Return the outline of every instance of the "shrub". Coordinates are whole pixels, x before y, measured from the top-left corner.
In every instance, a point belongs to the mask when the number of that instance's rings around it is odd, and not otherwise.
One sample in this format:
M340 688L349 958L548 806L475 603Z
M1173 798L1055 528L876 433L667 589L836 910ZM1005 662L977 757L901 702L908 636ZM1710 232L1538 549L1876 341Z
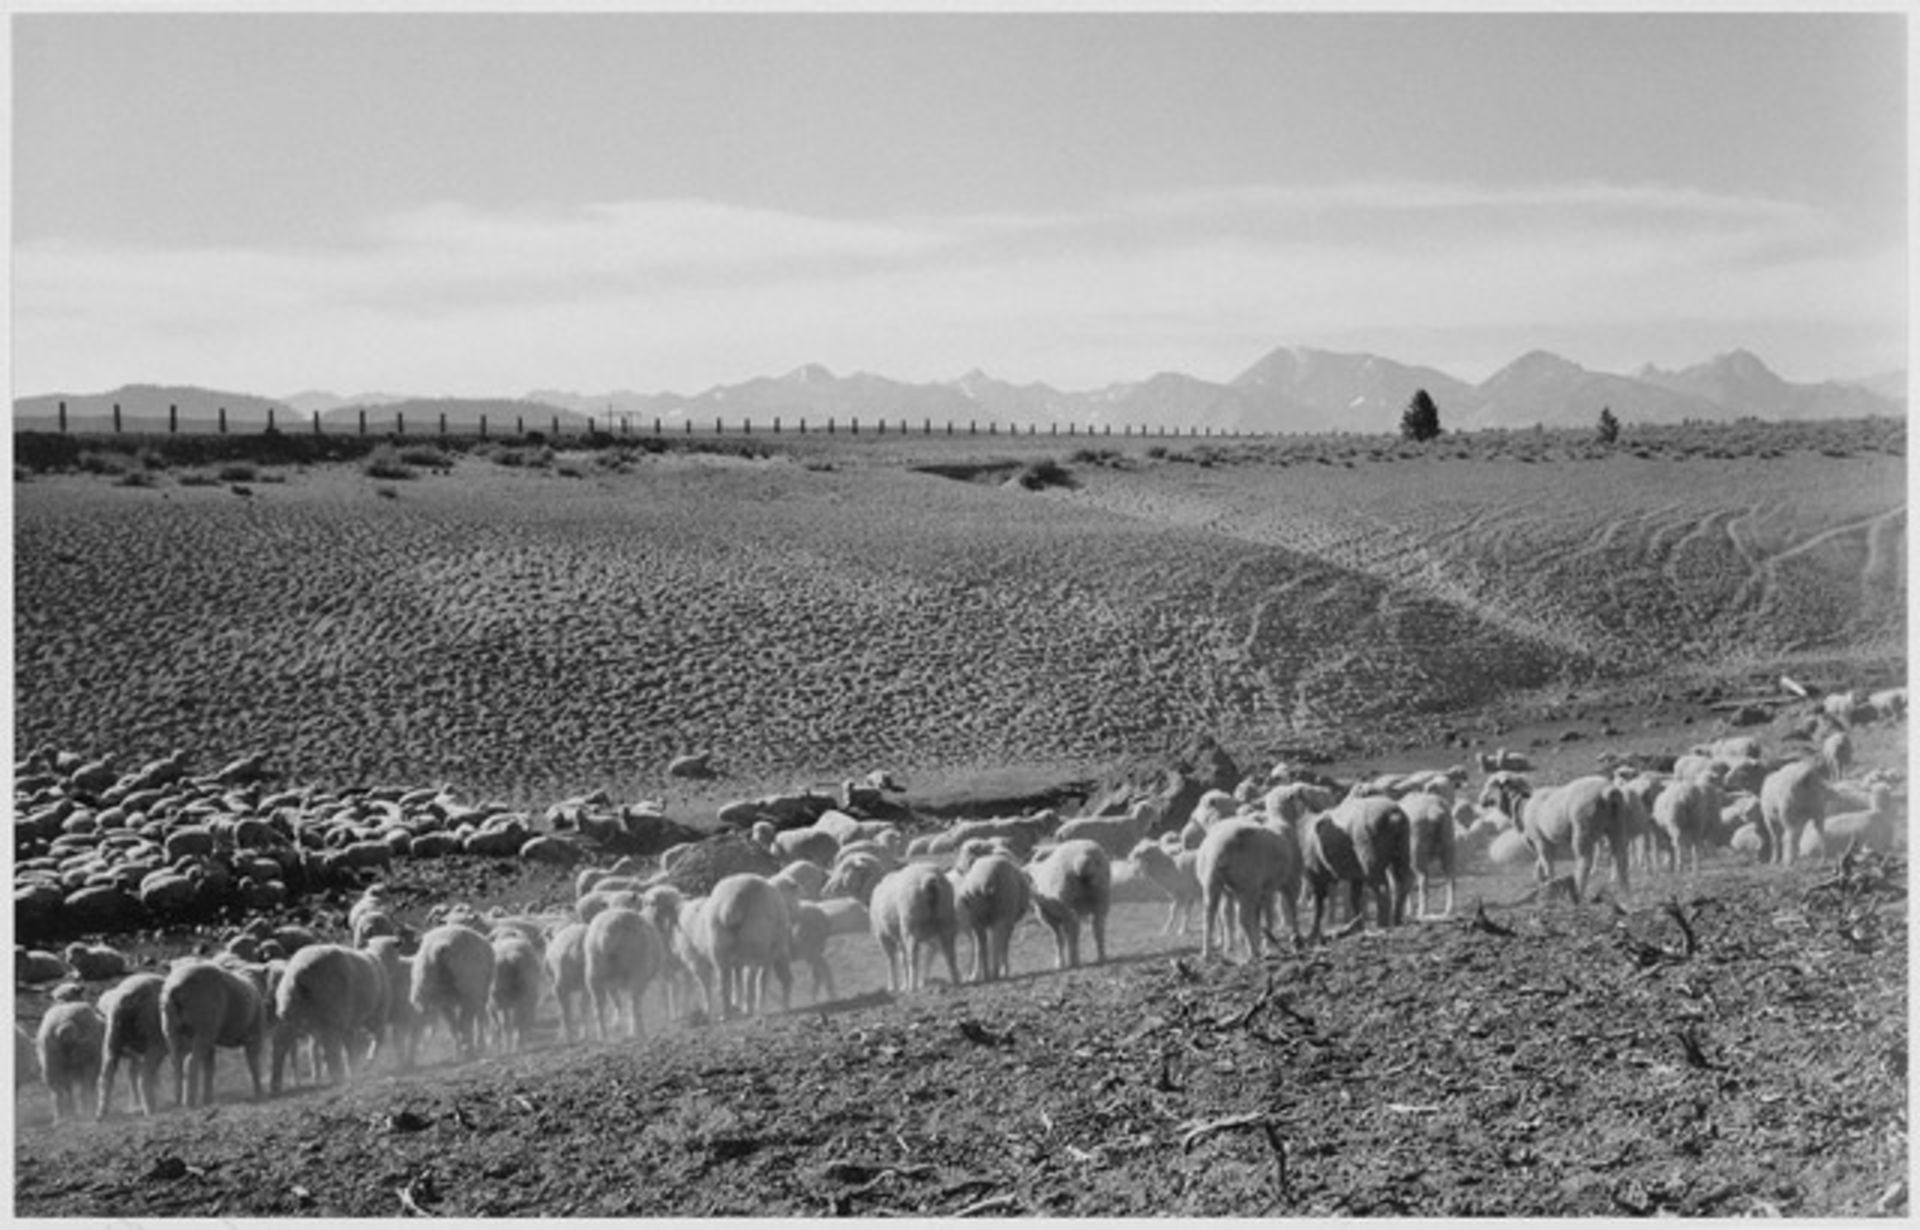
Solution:
M221 467L218 473L218 481L233 482L243 482L258 481L258 468L250 462L234 462Z
M193 487L212 486L217 485L221 480L212 474L195 470L181 473L176 480L182 486Z
M452 455L434 446L421 444L409 446L399 451L399 460L405 464L422 468L442 470L451 468L455 462Z
M1039 490L1055 486L1072 487L1074 483L1069 472L1052 458L1044 458L1026 464L1015 476L1019 485L1028 490Z
M153 473L143 468L130 468L121 474L116 481L116 485L130 487L149 488L155 486L157 481Z
M374 488L375 495L384 499L398 499L399 492L396 488L386 485L382 485Z
M414 469L402 460L397 452L391 445L383 444L374 449L363 462L362 469L367 476L382 479L410 479L416 476Z

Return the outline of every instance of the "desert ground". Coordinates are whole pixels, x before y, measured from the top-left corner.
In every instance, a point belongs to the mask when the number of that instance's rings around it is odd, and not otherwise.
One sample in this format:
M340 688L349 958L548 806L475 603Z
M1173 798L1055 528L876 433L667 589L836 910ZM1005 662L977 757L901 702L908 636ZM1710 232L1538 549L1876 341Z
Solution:
M153 452L14 475L15 760L46 744L126 770L177 751L199 771L264 753L269 788L430 787L532 816L596 791L707 830L724 802L891 771L919 834L967 817L1072 807L1163 772L1203 735L1252 776L1283 760L1338 779L1466 763L1500 748L1525 753L1542 783L1596 772L1600 755L1667 757L1723 734L1751 734L1775 758L1803 750L1820 695L1906 681L1904 424L1631 429L1616 448L1568 433L1263 441L767 439L675 448L399 445L376 462L179 464ZM528 1050L461 1062L436 1036L413 1073L380 1062L348 1088L295 1087L254 1103L238 1052L223 1052L217 1106L133 1117L54 1123L44 1086L16 1090L12 1201L27 1216L1202 1215L1869 1215L1907 1212L1905 831L1895 852L1773 868L1718 849L1699 873L1641 869L1578 906L1536 898L1532 865L1466 865L1454 914L1235 963L1201 956L1197 935L1163 934L1164 903L1116 904L1107 962L1059 972L1037 922L1017 933L1011 981L890 995L871 939L833 940L838 996L817 1002L800 970L791 1010L717 1024L669 1020L656 1000L647 1040L565 1041L549 1004ZM571 869L457 853L396 860L383 877L416 927L434 905L568 908ZM204 923L102 935L149 966L222 940L247 920L233 911ZM1855 765L1907 771L1905 719L1860 722ZM276 912L337 938L356 889L331 885ZM16 987L15 1020L32 1030L50 1004L47 987ZM708 752L712 778L670 777L673 757Z

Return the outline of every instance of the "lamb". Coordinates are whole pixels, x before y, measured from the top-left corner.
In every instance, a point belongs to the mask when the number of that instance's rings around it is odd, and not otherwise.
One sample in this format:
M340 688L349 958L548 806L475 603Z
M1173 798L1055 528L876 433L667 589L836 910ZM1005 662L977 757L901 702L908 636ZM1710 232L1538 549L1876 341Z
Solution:
M893 823L886 821L860 821L840 810L829 810L811 825L815 830L827 833L843 846L855 841L873 839L888 831L898 831Z
M79 1115L79 1098L82 1092L94 1088L100 1075L106 1020L95 1006L83 1003L60 1003L51 1007L43 1018L36 1039L38 1059L43 1078L53 1093L55 1121Z
M805 963L811 972L813 1002L817 1003L835 998L833 973L825 955L826 944L831 934L831 921L815 902L789 900L789 915L793 931L791 946L791 958Z
M1429 869L1435 868L1445 877L1446 899L1443 916L1451 916L1455 907L1456 835L1450 797L1424 790L1403 794L1398 802L1410 825L1410 854L1416 900L1416 917L1427 917ZM1452 780L1444 774L1436 774L1440 778L1451 790Z
M1181 849L1176 855L1157 842L1141 841L1131 853L1128 859L1139 868L1140 874L1160 888L1171 900L1167 917L1159 934L1173 934L1178 923L1178 934L1185 935L1190 929L1194 912L1202 902L1203 894L1197 872L1197 850Z
M1775 770L1766 777L1760 791L1763 823L1761 861L1791 865L1797 857L1803 828L1809 824L1819 829L1829 795L1827 766L1821 759L1811 757L1790 763Z
M1299 825L1310 815L1329 811L1338 804L1339 799L1332 790L1314 783L1302 782L1291 782L1276 787L1265 794L1263 805L1267 818Z
M1677 873L1682 859L1690 860L1692 873L1698 875L1701 849L1710 842L1720 820L1721 796L1717 784L1709 777L1694 777L1673 782L1658 794L1652 806L1652 821L1667 838L1671 846L1670 870Z
M1880 720L1896 720L1904 718L1907 707L1907 688L1903 686L1876 691L1868 696L1867 702Z
M830 832L812 826L776 833L771 840L771 851L786 864L802 859L823 867L830 867L840 853L840 841Z
M1612 852L1616 877L1622 894L1630 892L1630 874L1627 864L1626 835L1620 820L1625 797L1617 783L1593 774L1534 794L1518 776L1497 774L1483 786L1482 805L1496 801L1502 810L1513 816L1535 858L1537 879L1543 884L1552 881L1552 857L1570 852L1575 861L1573 896L1576 903L1584 898L1598 850L1604 842Z
M1819 848L1810 852L1816 857L1828 856L1835 850L1844 851L1856 842L1862 847L1882 853L1889 853L1893 848L1896 830L1895 817L1891 804L1892 795L1891 788L1883 782L1876 782L1869 788L1870 802L1868 810L1837 813L1826 817L1822 825L1806 829L1807 834L1817 839ZM1803 844L1802 854L1810 853Z
M928 847L928 853L938 854L952 852L971 839L1006 839L1018 851L1017 858L1023 860L1028 857L1041 841L1052 835L1059 826L1058 818L1050 811L1044 811L1028 817L963 822L936 836Z
M1025 875L1011 858L997 853L976 859L965 873L956 900L957 910L964 916L975 946L973 977L979 982L995 981L1007 977L1010 971L1009 952L1013 932L1031 904L1031 889Z
M719 881L690 921L683 918L681 927L701 959L694 970L705 991L710 1015L715 1005L709 977L719 982L719 1015L723 1019L734 1014L736 988L741 992L739 1007L748 1012L760 1009L765 975L769 970L781 982L782 1008L791 1008L791 926L784 894L767 877L738 872Z
M1666 778L1650 773L1639 773L1620 782L1623 802L1620 821L1630 857L1636 857L1641 867L1650 871L1656 866L1660 854L1664 852L1671 856L1674 849L1670 834L1654 821L1654 806L1669 784Z
M1299 938L1296 904L1301 885L1302 861L1298 842L1289 826L1274 829L1251 819L1231 818L1212 827L1196 854L1196 875L1204 896L1202 957L1211 957L1216 949L1216 928L1224 901L1234 901L1251 960L1258 961L1264 953L1264 938L1271 927L1274 898L1278 895L1294 940Z
M477 1055L484 1045L485 1020L494 974L494 956L491 944L480 932L458 922L436 926L423 936L413 962L409 999L425 1026L437 1018L444 1019L459 1055L464 1058Z
M961 983L955 947L959 926L953 883L943 874L924 864L910 864L884 877L874 888L869 906L871 931L887 958L889 992L919 992L925 984L921 954L928 945L937 946L944 955L953 985Z
M100 998L99 1010L105 1021L103 1049L104 1068L99 1079L96 1117L104 1119L111 1109L113 1085L121 1059L131 1060L129 1075L135 1105L141 1114L151 1116L157 1106L160 1070L169 1053L161 1015L161 993L166 979L156 973L131 974Z
M629 1034L635 1038L646 1037L642 1000L647 987L663 972L667 945L659 929L640 911L616 906L600 913L586 928L582 941L583 953L582 979L592 1008L596 1037L605 1042L609 1037L607 1017L610 1006L617 1024L623 1000L627 1011Z
M771 877L772 882L786 893L791 904L803 901L815 901L819 899L829 878L829 872L821 866L806 860L796 860L787 864Z
M172 1057L176 1103L187 1107L212 1104L216 1047L239 1048L245 1055L256 1101L263 1095L262 1058L269 1021L264 969L256 976L212 961L192 960L179 963L167 974L161 993L162 1027ZM189 1087L189 1059L192 1081Z
M65 962L82 981L100 981L123 978L132 971L130 962L124 954L108 946L91 946L79 943L68 944L64 952Z
M274 992L273 1058L271 1088L276 1095L281 1089L285 1060L298 1036L312 1035L320 1055L324 1057L329 1078L336 1082L351 1080L355 1073L355 1054L366 1054L357 1035L364 1033L376 1043L383 1031L387 1015L385 972L379 959L364 951L343 945L320 945L300 949L289 960Z
M575 921L563 925L549 936L543 957L548 980L553 989L562 1020L564 1038L571 1043L575 1038L573 1008L575 995L585 995L585 940L589 925Z
M370 939L365 951L380 964L385 978L387 1011L385 1025L387 1047L395 1052L401 1069L410 1069L415 1061L420 1021L411 999L413 960L401 953L401 940L395 936L377 936Z
M1303 841L1305 880L1313 896L1314 916L1310 938L1319 941L1327 897L1336 881L1348 884L1355 926L1363 920L1363 892L1370 888L1374 897L1378 924L1383 929L1403 922L1405 902L1411 883L1411 827L1407 816L1396 801L1387 797L1350 797L1328 813L1309 819Z
M1099 964L1106 961L1106 922L1111 903L1111 861L1104 848L1090 841L1077 840L1059 844L1045 857L1037 860L1026 870L1032 887L1034 910L1055 936L1056 970L1080 965L1080 930L1083 917L1090 922Z
M544 967L540 950L521 930L507 928L497 930L491 941L494 960L494 975L489 997L491 1019L502 1050L524 1050L544 991Z

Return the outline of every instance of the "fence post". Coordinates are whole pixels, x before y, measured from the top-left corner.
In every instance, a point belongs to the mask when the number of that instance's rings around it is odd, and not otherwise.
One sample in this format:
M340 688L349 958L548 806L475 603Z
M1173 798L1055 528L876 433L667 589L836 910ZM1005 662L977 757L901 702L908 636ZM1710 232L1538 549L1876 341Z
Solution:
M557 414L552 416L551 423L551 435L556 438L561 434Z
M66 434L68 429L67 418L67 403L63 400L58 403L58 429L61 434Z
M177 412L177 404L169 404L168 431L170 435L177 434L178 417Z
M715 423L714 433L716 437L724 434L723 420L721 416L716 416Z
M1109 437L1111 436L1111 424L1109 423L1105 425L1104 434Z
M358 427L358 434L363 437L366 435L366 409L360 408L357 413Z
M268 433L275 432L276 412L274 407L270 406L267 409L267 422L266 429Z
M485 440L487 437L487 416L483 412L479 417L478 432L480 440Z
M684 426L684 434L691 436L693 429L693 421L690 415L685 421Z
M989 435L993 435L997 434L997 423L993 421L989 421L989 428L988 426Z
M117 402L113 404L112 420L113 418L113 432L118 435L121 431L122 421L121 405Z
M742 419L742 434L750 436L752 432L752 424L750 416Z
M954 433L954 429L953 422L950 418L946 423L946 434L951 437Z
M444 440L447 434L447 416L444 411L439 413L438 418L438 434Z
M780 417L776 415L773 419L772 428L773 434L778 435L781 430L781 421Z
M227 420L225 406L220 406L217 411L218 433L222 435L227 434Z
M314 435L318 436L322 434L320 412L316 410L312 412L312 422Z
M526 433L524 426L524 416L516 415L516 436L524 437Z
M877 429L878 434L884 435L886 430L886 420L882 418L878 420Z
M798 429L800 435L805 435L807 431L806 421L804 417L799 420Z
M588 434L591 438L595 431L595 420L593 416L589 415L587 419L588 427Z
M826 429L828 434L833 434L835 430L835 420L833 416L829 416L827 420L827 425Z
M662 435L662 423L660 417L655 417L653 421L653 433L656 437Z
M972 436L977 434L977 420L969 420L969 435Z
M396 437L402 437L405 435L404 422L404 412L396 410L395 415L395 433Z

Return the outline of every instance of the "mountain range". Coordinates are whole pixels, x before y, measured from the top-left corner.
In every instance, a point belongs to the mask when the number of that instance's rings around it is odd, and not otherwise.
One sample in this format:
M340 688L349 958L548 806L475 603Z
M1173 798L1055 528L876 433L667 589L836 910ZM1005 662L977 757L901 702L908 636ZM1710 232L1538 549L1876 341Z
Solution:
M1530 351L1477 384L1375 355L1281 346L1225 384L1171 372L1087 391L1061 391L1043 383L1013 384L974 370L955 380L914 385L865 372L842 376L811 363L779 377L764 376L690 395L619 390L594 394L539 388L519 399L427 398L391 393L336 394L309 390L280 400L185 386L132 385L98 395L49 394L15 399L16 427L52 421L62 400L72 420L105 419L121 403L128 430L151 429L176 404L183 426L211 422L222 406L235 430L264 427L270 407L289 429L308 423L317 412L325 425L352 424L364 407L384 431L396 412L429 431L444 413L449 427L471 429L483 414L501 432L517 419L531 427L581 430L590 418L602 427L626 415L636 428L751 419L756 423L839 420L931 423L1200 429L1223 433L1396 432L1401 411L1418 389L1436 401L1444 428L1465 430L1587 426L1607 407L1624 423L1674 423L1686 420L1845 418L1906 413L1906 373L1889 372L1859 382L1786 382L1749 351L1737 350L1676 371L1645 365L1630 375L1593 371L1546 351Z

